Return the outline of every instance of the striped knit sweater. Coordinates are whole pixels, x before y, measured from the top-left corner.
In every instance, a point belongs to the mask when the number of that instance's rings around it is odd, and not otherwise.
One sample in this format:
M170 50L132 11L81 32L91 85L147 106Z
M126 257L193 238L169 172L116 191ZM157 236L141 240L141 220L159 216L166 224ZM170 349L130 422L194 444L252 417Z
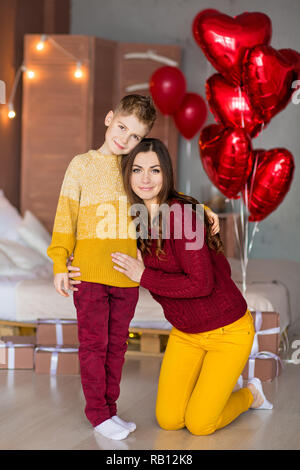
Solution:
M136 257L137 252L135 234L132 220L128 213L129 206L124 189L119 165L121 156L101 154L99 150L92 150L88 152L74 157L68 166L61 189L55 218L51 243L46 253L53 261L54 274L68 272L66 265L67 259L74 252L74 258L72 265L80 268L81 276L75 279L121 287L131 287L139 285L112 267L111 253L118 251Z
M153 297L163 308L166 319L179 330L188 333L198 333L220 328L237 320L245 314L247 309L247 303L232 279L230 265L224 255L209 248L205 241L201 249L186 249L187 245L195 240L195 238L186 237L184 226L186 220L183 216L175 217L171 212L170 223L170 239L164 240L163 249L166 255L160 255L160 259L155 255L156 240L153 240L151 246L152 254L143 254L145 268L140 281L140 285L149 290ZM174 237L174 229L181 225L183 237L179 238ZM192 221L192 229L196 233L195 217Z

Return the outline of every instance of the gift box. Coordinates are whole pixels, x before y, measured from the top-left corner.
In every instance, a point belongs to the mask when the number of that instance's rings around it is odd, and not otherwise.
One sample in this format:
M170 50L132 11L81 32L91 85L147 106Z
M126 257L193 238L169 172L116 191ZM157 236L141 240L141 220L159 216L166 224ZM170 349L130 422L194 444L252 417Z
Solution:
M40 345L50 346L54 345L63 346L78 346L79 342L78 339L77 324L77 320L65 319L39 319L37 322L37 344Z
M35 361L35 372L38 374L64 375L71 374L79 374L80 370L79 365L78 348L53 347L39 346L35 348L34 363Z
M35 336L7 336L1 337L0 344L0 369L34 369L34 358Z
M280 317L278 313L274 312L267 311L263 312L259 311L252 311L251 313L254 321L255 335L251 352L252 355L260 351L268 351L274 354L278 355L280 339Z
M259 378L263 382L268 381L272 381L276 377L280 375L283 367L282 361L279 356L268 351L263 351L250 355L246 365L242 373L243 380L251 379L251 378L255 377Z

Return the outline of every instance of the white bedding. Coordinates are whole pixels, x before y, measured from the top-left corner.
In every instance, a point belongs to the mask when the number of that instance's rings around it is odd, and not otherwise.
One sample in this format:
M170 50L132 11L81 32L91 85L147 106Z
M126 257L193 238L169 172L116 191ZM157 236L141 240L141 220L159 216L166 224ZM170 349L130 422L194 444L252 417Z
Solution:
M52 276L48 266L44 268L43 277L31 274L31 279L21 279L17 277L0 276L0 319L14 321L33 322L40 318L77 318L72 296L66 299L55 292ZM296 263L279 260L250 260L247 275L247 290L245 296L250 310L277 311L280 315L280 326L282 331L300 316L298 310L300 292L297 288L297 273L299 269L300 263ZM165 320L161 306L154 300L148 291L141 287L139 299L131 327L168 329L172 326ZM242 288L240 281L240 265L239 260L229 259L232 269L232 276L241 290Z
M33 322L40 318L77 318L72 296L65 298L56 293L53 285L52 266L46 252L51 239L50 235L37 218L30 211L26 211L23 218L5 197L3 192L0 188L0 320L5 320L25 322ZM280 323L281 331L300 318L300 263L284 260L250 259L247 271L247 290L245 296L250 310L277 311L280 315ZM139 299L131 326L137 327L166 329L172 327L164 318L161 306L155 301L147 290L140 288ZM233 279L241 289L241 275L240 260L230 258Z
M0 319L3 320L13 321L16 317L16 287L19 281L17 278L1 276L0 279Z

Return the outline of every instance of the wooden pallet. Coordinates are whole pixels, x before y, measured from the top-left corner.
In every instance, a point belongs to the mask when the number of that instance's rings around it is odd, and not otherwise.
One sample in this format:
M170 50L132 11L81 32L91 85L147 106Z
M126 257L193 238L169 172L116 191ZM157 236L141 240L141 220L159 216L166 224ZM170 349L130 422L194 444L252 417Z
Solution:
M35 334L36 332L36 324L34 323L30 323L18 322L12 321L0 320L0 337L3 336L10 336L14 335L19 336L30 336Z
M168 341L170 330L155 329L135 328L129 328L130 335L128 344L127 355L135 355L142 354L140 355L160 356L162 357ZM133 338L130 338L132 334Z
M156 355L162 356L165 349L170 331L169 330L137 328L130 328L129 333L130 335L128 343L127 355L136 355L140 354L145 355ZM34 323L29 323L1 320L0 321L0 336L10 336L14 335L19 336L28 336L35 335L37 325Z

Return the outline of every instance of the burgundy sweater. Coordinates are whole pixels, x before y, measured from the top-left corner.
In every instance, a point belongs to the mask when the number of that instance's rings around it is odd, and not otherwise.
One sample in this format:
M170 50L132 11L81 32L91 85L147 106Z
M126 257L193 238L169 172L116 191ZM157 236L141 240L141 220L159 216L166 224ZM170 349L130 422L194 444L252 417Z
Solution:
M174 216L171 212L170 223L170 239L165 239L163 247L166 255L160 255L161 260L155 255L156 240L152 240L151 248L152 255L147 253L143 255L145 268L139 284L148 289L153 297L163 308L166 319L177 329L189 333L196 333L208 331L230 324L243 316L247 309L247 304L240 291L231 278L231 270L230 265L224 255L209 248L205 241L201 248L190 250L186 249L186 244L197 240L185 237L184 225L187 219L182 216ZM182 232L182 238L176 238L174 231L176 224L181 224ZM196 227L196 215L192 214L192 221L193 231ZM182 206L182 202L175 201Z

